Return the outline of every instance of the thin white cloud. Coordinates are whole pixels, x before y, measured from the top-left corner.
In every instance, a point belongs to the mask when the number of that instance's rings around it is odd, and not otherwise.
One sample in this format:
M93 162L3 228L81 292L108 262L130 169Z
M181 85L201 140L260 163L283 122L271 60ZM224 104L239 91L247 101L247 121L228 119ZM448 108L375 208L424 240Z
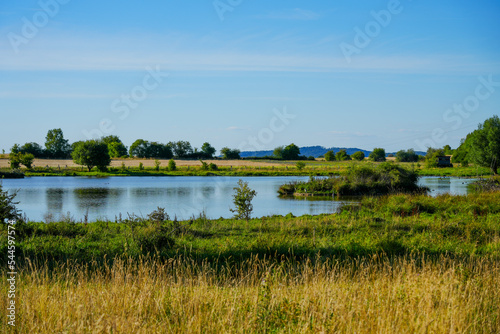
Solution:
M256 18L263 19L286 20L316 20L322 17L321 15L313 11L299 8L289 9L280 11L267 13L256 16Z
M6 39L0 40L0 52L2 56L0 70L58 71L115 70L143 70L148 66L158 66L164 71L228 71L309 72L381 72L420 73L444 73L465 74L498 73L500 69L500 62L490 62L478 60L476 56L442 55L400 55L396 56L384 55L371 56L360 54L349 63L339 54L321 52L312 52L308 53L298 50L277 51L269 50L265 52L243 51L211 46L199 41L192 42L188 37L185 42L180 42L181 36L174 35L163 37L137 38L115 37L117 36L79 38L68 36L53 36L44 39L40 37L21 47L21 52L15 55Z

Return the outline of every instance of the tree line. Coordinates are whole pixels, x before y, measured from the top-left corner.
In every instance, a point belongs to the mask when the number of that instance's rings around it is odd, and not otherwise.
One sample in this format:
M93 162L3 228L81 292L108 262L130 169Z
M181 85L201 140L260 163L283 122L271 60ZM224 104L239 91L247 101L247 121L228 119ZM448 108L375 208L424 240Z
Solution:
M128 149L118 137L113 135L94 140L80 141L70 144L64 137L61 128L49 130L46 136L45 147L33 142L27 143L21 146L16 144L12 147L9 157L12 168L18 168L22 164L31 169L34 158L44 158L61 159L72 158L78 164L84 165L91 169L94 165L103 170L109 165L111 158L128 157L164 159L210 159L215 157L216 149L206 141L199 149L194 147L187 141L181 141L162 143L138 139ZM437 156L450 155L454 156L452 162L466 166L471 162L480 166L489 167L494 174L498 174L498 169L500 165L500 119L496 115L488 119L475 130L462 139L460 146L453 151L448 144L442 148L428 148L425 158L417 155L413 149L398 151L395 156L397 162L415 162L425 160L428 167L437 167ZM304 160L309 158L300 155L300 148L293 143L287 146L280 146L275 148L271 157L264 157L280 160ZM336 153L329 151L324 155L325 161L365 160L365 155L361 150L349 156L344 149ZM241 159L240 150L226 147L221 149L222 159ZM382 148L374 148L368 158L373 161L386 161L386 151Z

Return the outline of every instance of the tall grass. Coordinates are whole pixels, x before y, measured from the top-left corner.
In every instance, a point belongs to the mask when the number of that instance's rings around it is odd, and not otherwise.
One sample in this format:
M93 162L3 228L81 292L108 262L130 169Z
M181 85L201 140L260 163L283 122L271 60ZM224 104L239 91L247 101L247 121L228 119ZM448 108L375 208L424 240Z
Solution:
M283 262L254 257L237 264L229 264L207 261L200 263L181 256L164 261L154 258L135 260L118 259L110 266L62 263L55 269L33 265L20 272L18 284L18 312L17 333L246 333L254 332L282 333L496 333L500 331L500 270L498 261L472 257L458 261L443 255L431 262L424 257L388 257L375 255L369 258L356 258L346 261L337 260L296 262L289 260ZM0 312L1 332L11 332L6 327L5 312ZM0 308L4 311L7 307L6 293L0 296ZM7 280L1 280L0 290L7 291Z

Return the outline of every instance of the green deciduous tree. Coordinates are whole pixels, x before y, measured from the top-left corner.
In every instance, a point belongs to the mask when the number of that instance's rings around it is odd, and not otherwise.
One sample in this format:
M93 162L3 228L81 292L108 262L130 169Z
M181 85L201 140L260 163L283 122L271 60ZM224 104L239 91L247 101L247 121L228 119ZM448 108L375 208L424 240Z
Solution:
M21 159L22 154L19 152L15 153L11 151L11 152L9 155L9 163L11 168L14 169L20 169Z
M109 165L111 161L108 150L108 146L101 141L97 140L89 140L87 141L80 142L74 147L74 151L72 153L73 161L78 164L86 166L90 172L93 167L97 167L101 171L105 171Z
M214 155L216 151L217 150L213 147L207 142L204 142L201 148L204 158L210 159L213 158Z
M419 157L412 148L407 150L401 150L396 153L396 161L401 162L417 162L419 159Z
M253 206L251 203L253 199L256 195L256 191L249 188L248 183L240 179L237 187L233 188L236 192L233 196L233 202L236 208L234 209L230 209L231 212L236 213L235 218L238 219L244 219L248 221L251 217L251 213L253 210Z
M129 149L129 153L130 157L146 158L148 152L147 151L149 146L149 142L142 139L137 139L137 140L133 142Z
M149 158L158 158L169 159L173 157L171 146L156 142L150 142L148 146L146 152L146 157Z
M34 158L35 158L33 154L29 153L23 153L25 154L21 154L21 164L23 164L27 169L31 169L33 164Z
M231 149L227 147L225 147L221 149L221 154L223 155L223 159L240 159L240 150L236 149Z
M172 149L174 156L178 158L188 158L194 152L190 142L186 141L179 141L175 142L171 142L168 144Z
M128 155L127 154L127 150L125 146L118 136L112 135L111 135L104 137L100 140L108 146L108 151L111 158L116 158L124 156Z
M283 151L282 155L284 160L298 160L299 158L300 152L300 148L294 144L292 143L284 148Z
M361 161L365 159L365 155L364 152L360 151L358 151L354 153L351 156L352 159L359 161Z
M386 160L386 156L385 149L381 148L374 148L372 152L370 153L369 158L373 161L384 161Z
M26 143L22 146L20 147L19 151L22 153L27 154L31 154L36 158L43 158L45 155L45 150L38 144L34 142L29 142L31 143Z
M444 157L445 153L444 149L438 149L430 147L428 147L425 158L426 166L427 167L429 168L438 167L438 157L443 155Z
M333 161L335 160L335 156L334 152L330 150L331 151L327 151L324 156L325 161Z
M500 118L496 115L491 118L487 119L484 123L479 125L477 130L473 131L468 139L469 143L469 148L468 156L472 162L481 166L489 167L494 175L498 174L498 169L500 165Z
M342 149L335 154L335 158L338 162L339 161L351 160L351 158L346 152L346 150Z
M68 143L68 140L64 139L63 131L59 128L57 129L53 129L48 131L46 138L45 146L47 155L52 158L69 158L71 151L71 147Z
M278 159L284 159L283 156L284 146L278 146L280 147L276 147L273 151L273 156Z

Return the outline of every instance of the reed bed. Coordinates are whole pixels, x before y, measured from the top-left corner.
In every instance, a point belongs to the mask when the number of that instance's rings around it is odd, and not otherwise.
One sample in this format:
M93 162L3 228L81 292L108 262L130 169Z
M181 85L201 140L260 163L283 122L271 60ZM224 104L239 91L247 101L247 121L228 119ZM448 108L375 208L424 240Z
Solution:
M169 259L146 257L125 259L117 258L109 264L100 262L81 264L66 262L50 268L45 264L31 263L20 270L18 284L18 320L15 329L7 328L4 311L1 316L0 332L31 333L327 333L500 333L500 267L497 259L471 256L459 259L444 255L428 258L422 255L388 256L375 254L370 256L342 260L334 258L314 258L302 261L272 259L255 256L240 262L196 261L180 255ZM6 293L0 297L0 308L5 310L7 301ZM2 279L0 285L2 291L7 291L7 281Z

